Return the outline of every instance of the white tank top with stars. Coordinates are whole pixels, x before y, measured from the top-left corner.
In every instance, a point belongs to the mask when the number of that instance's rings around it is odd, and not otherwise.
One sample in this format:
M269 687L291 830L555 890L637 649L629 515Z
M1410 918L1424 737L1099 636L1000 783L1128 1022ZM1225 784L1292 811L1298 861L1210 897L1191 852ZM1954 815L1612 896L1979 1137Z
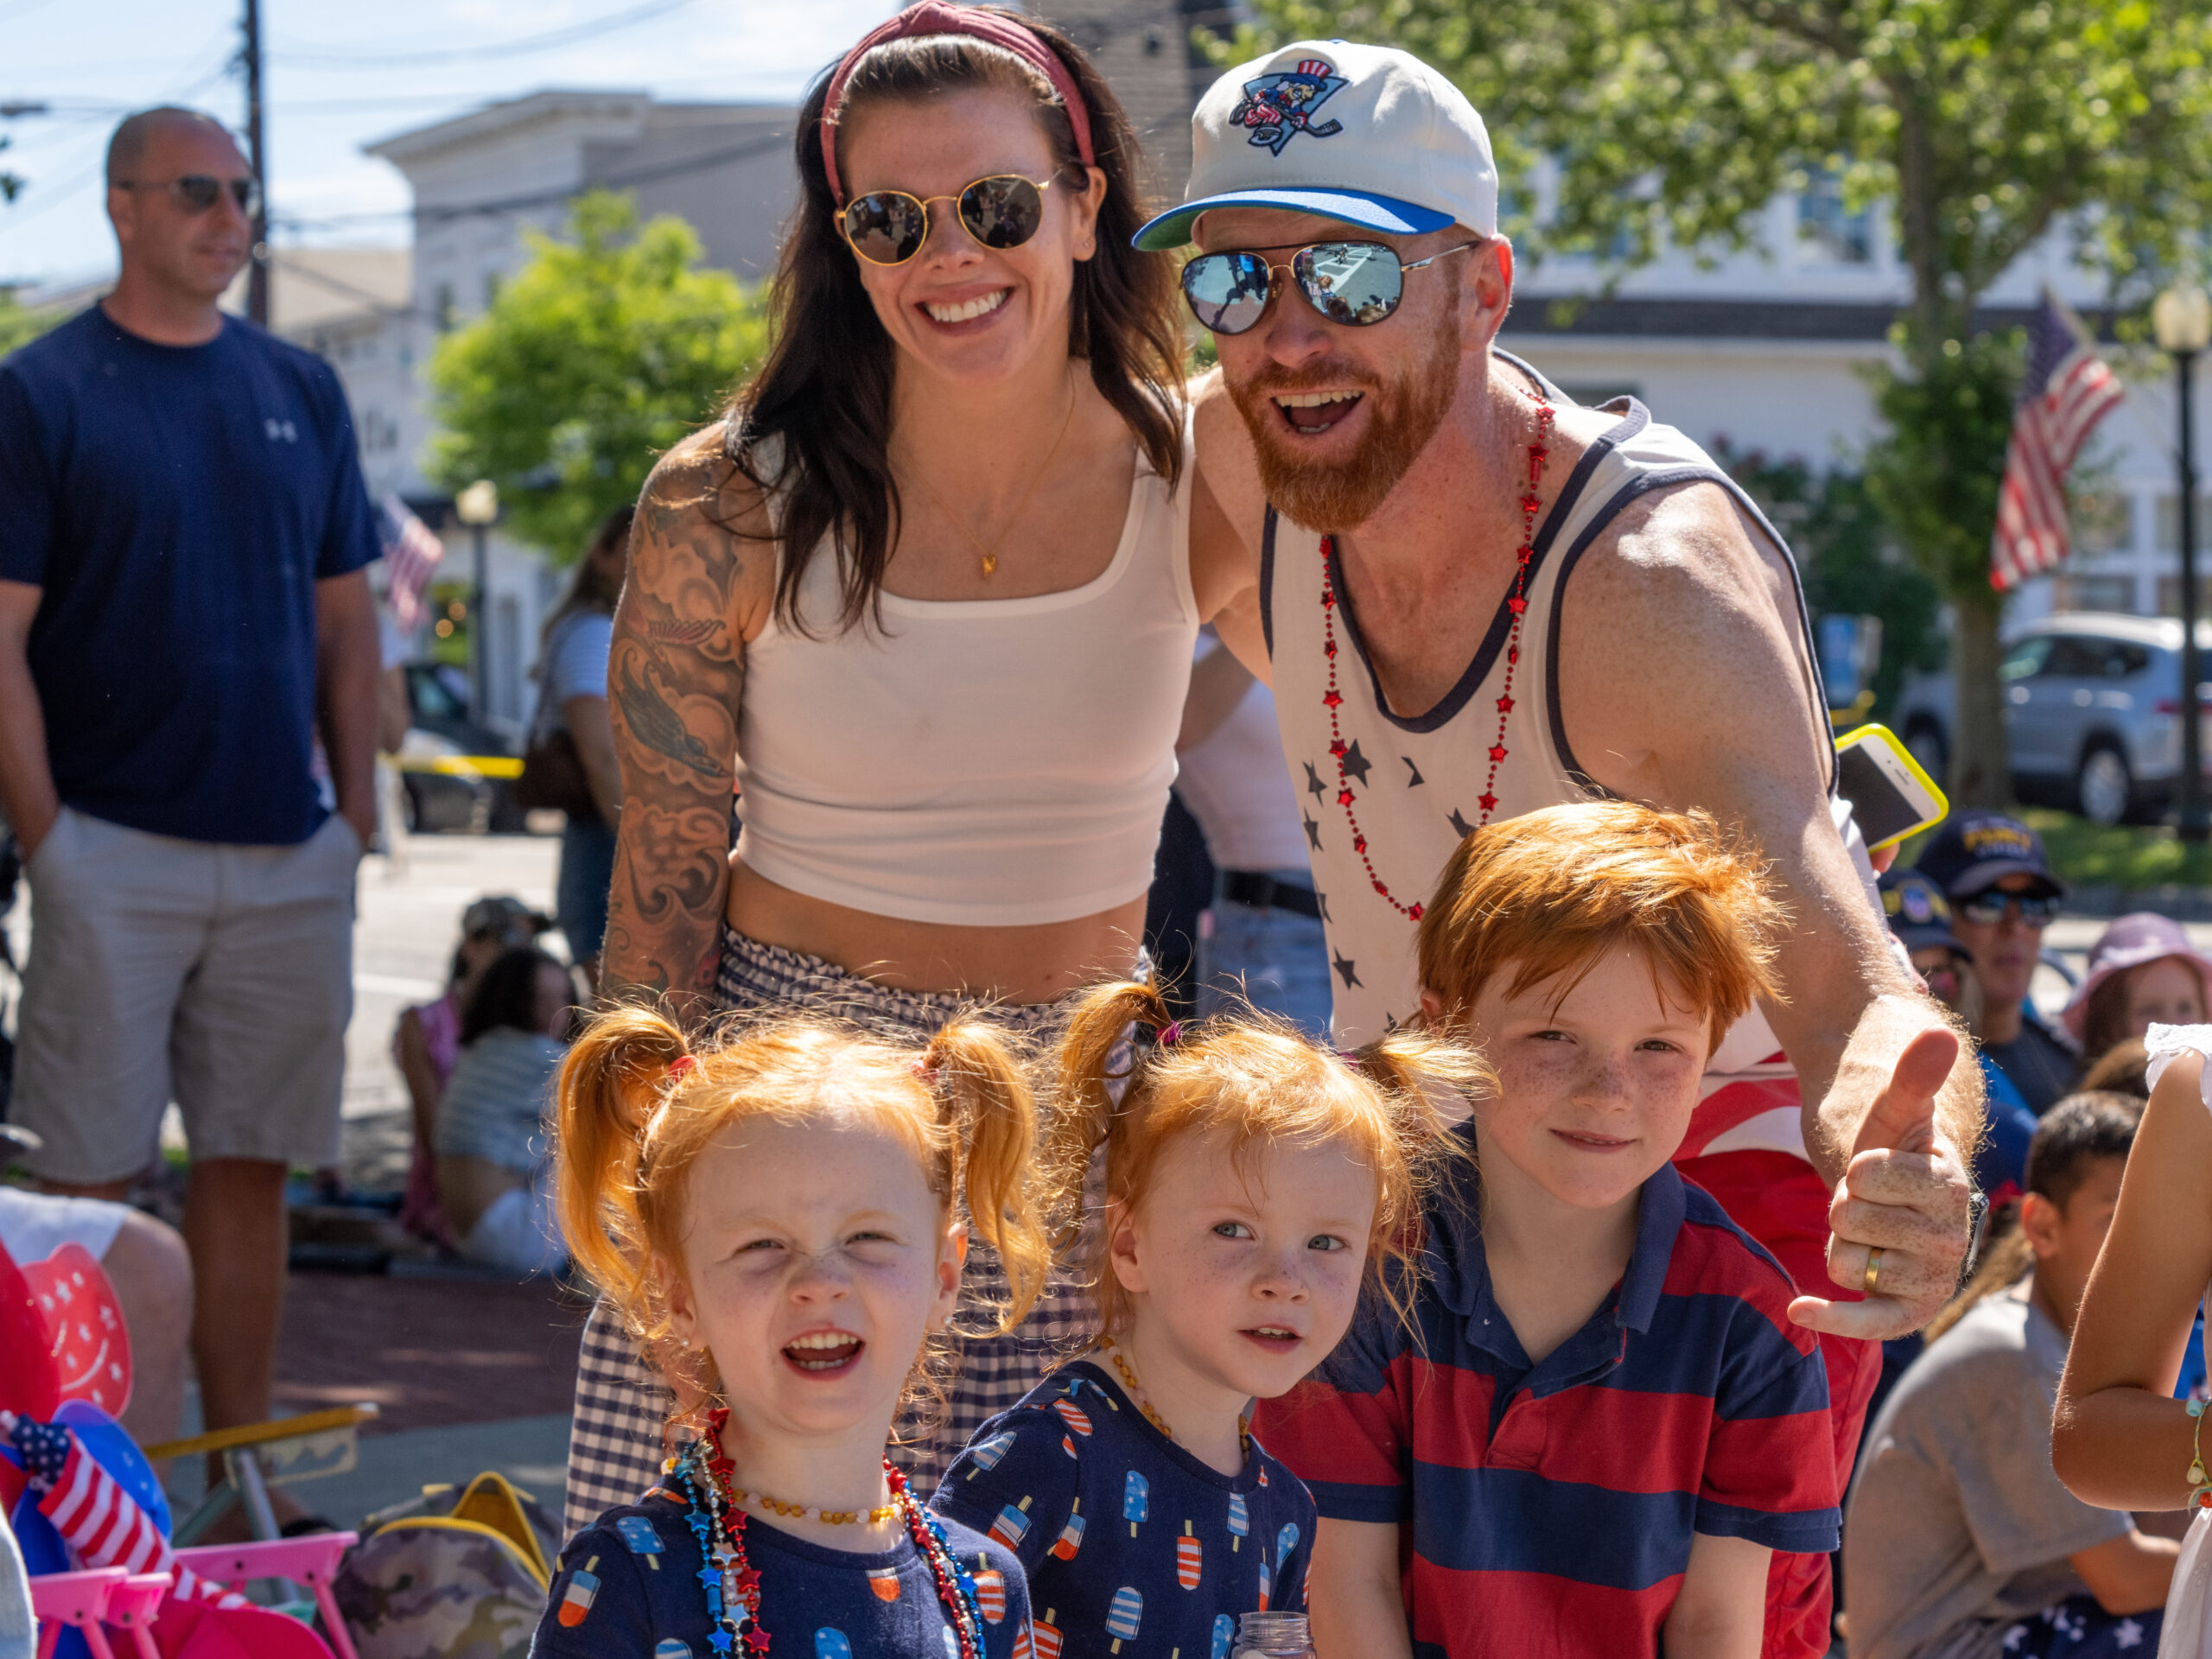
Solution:
M1827 729L1808 615L1787 544L1748 497L1699 446L1629 398L1605 407L1620 417L1580 459L1537 530L1503 745L1507 753L1490 779L1512 617L1503 596L1459 682L1427 712L1401 716L1387 706L1338 569L1327 573L1335 601L1338 705L1331 720L1322 537L1269 514L1262 537L1262 601L1284 756L1297 791L1332 958L1336 1039L1349 1047L1373 1040L1419 1011L1414 922L1375 888L1378 880L1405 906L1426 901L1458 843L1482 821L1485 784L1496 798L1492 822L1603 793L1569 746L1560 708L1558 657L1564 592L1580 561L1624 508L1651 490L1701 480L1724 486L1790 568L1808 670L1800 687L1822 730ZM1796 1079L1765 1018L1756 1007L1726 1035L1708 1065L1704 1098L1680 1156L1762 1148L1804 1156ZM1872 872L1842 800L1834 809L1878 916ZM1541 380L1529 366L1500 352L1497 357ZM1571 401L1543 381L1554 405ZM1331 742L1344 741L1341 773Z

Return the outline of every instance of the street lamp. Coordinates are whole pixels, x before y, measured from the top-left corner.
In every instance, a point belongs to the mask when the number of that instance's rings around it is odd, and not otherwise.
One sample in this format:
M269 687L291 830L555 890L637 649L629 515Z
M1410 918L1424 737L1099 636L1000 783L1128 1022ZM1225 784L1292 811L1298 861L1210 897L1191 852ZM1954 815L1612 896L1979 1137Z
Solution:
M473 718L480 723L486 719L488 708L488 620L486 612L487 562L487 531L499 515L499 498L495 483L481 479L459 491L454 504L457 517L474 531L473 590L470 603L470 677Z

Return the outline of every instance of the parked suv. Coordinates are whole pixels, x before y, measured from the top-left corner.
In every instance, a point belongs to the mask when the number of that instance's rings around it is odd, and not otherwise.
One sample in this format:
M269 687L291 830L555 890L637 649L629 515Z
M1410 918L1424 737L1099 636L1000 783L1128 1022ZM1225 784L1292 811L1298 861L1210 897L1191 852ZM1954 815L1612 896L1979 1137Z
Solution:
M2171 802L2180 768L2180 621L2118 614L2061 613L2029 625L2010 639L2000 658L1999 672L2014 791L2024 801L2066 806L2101 824L2153 816ZM1909 678L1890 722L1937 779L1944 778L1955 731L1953 679L1947 673ZM2198 622L2199 653L2212 653L2212 621ZM2212 705L2212 681L2200 685L2200 701ZM2212 732L2207 732L2206 754L2212 757Z

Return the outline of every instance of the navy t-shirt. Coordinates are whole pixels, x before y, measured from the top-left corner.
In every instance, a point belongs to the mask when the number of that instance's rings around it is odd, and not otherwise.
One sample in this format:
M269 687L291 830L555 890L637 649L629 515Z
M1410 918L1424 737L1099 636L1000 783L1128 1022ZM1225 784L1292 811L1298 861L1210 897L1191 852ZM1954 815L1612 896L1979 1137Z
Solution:
M949 1471L931 1508L1013 1548L1027 1576L1038 1628L1058 1637L1036 1641L1037 1650L1079 1659L1182 1655L1187 1659L1227 1659L1241 1613L1257 1611L1302 1612L1316 1506L1300 1480L1252 1440L1243 1468L1233 1477L1217 1471L1159 1432L1103 1368L1078 1360L1051 1376L1017 1406L985 1423Z
M316 678L315 582L359 569L379 554L346 397L323 360L232 317L212 342L187 348L152 343L119 328L96 306L0 361L0 577L44 589L29 639L29 666L41 698L51 768L64 804L130 828L197 842L284 845L305 841L326 817L311 774Z
M611 1509L567 1546L530 1650L532 1659L715 1659L708 1601L701 1574L707 1567L683 1503L657 1487L640 1503ZM753 1517L745 1527L746 1555L760 1575L760 1624L778 1659L959 1659L958 1640L927 1561L909 1538L884 1553L842 1553L801 1540ZM944 1522L948 1545L976 1580L987 1659L1012 1659L1027 1627L1029 1606L1020 1570L1007 1552L952 1521Z

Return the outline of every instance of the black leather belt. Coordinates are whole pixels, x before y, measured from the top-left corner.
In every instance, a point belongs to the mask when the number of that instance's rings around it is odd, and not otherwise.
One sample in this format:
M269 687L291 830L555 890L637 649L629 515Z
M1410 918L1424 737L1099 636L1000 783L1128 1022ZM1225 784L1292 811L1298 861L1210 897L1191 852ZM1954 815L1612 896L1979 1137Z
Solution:
M1279 909L1317 919L1320 917L1319 903L1313 888L1281 881L1266 872L1230 870L1220 873L1219 896L1232 902L1255 908Z

